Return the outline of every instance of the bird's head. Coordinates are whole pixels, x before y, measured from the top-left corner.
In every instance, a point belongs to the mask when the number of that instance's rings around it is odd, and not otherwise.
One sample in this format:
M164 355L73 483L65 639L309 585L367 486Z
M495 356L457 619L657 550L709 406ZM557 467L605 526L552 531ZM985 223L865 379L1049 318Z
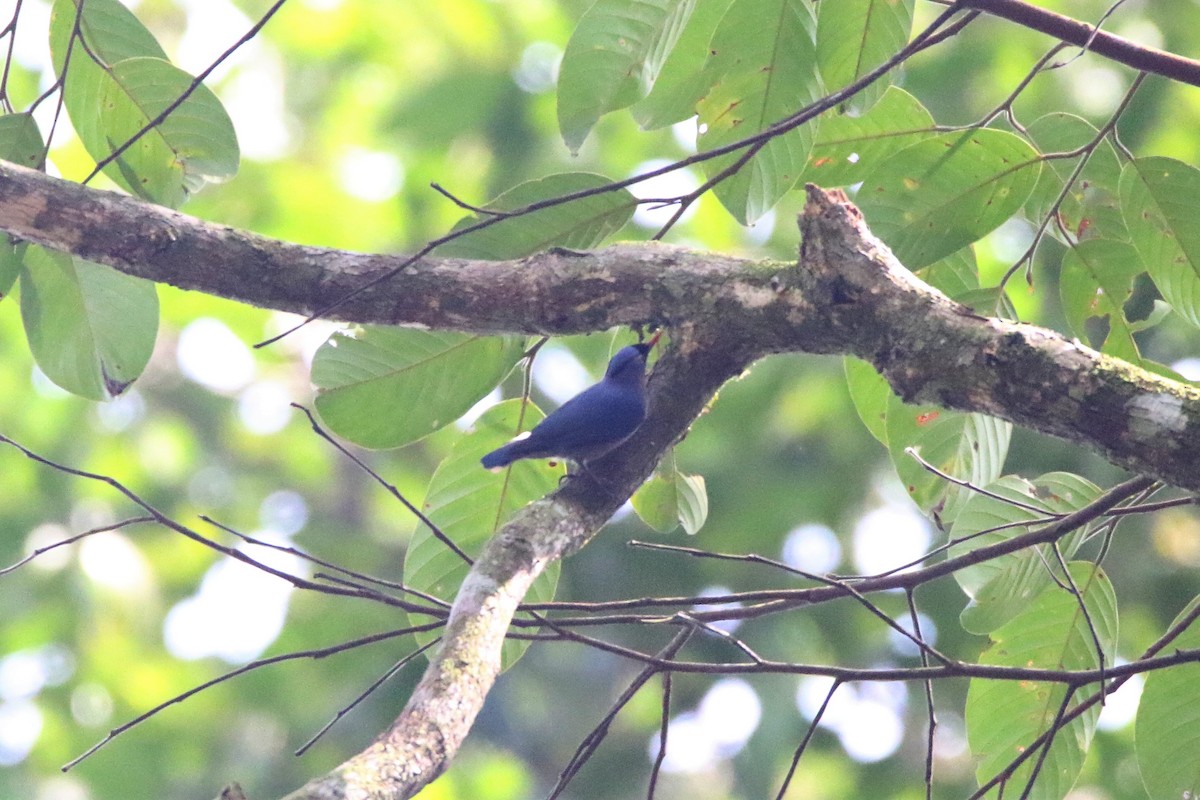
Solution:
M605 380L620 382L638 382L643 378L646 361L650 352L662 335L661 329L646 341L638 344L627 346L618 351L610 361L605 376Z

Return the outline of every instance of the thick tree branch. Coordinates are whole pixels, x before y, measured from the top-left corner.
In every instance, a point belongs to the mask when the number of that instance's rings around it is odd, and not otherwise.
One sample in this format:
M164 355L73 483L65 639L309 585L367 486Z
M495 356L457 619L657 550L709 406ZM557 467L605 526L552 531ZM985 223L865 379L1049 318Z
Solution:
M1196 86L1200 86L1200 61L1139 44L1097 28L1090 24L1073 19L1019 0L957 0L955 7L980 11L1003 18L1027 28L1041 32L1128 66Z
M905 399L990 414L1088 446L1119 465L1189 489L1200 489L1200 391L1103 355L1047 329L977 316L912 276L870 232L853 205L812 187L802 224L804 244L799 265L745 260L653 244L623 244L588 253L555 250L510 263L427 258L339 308L340 317L357 322L424 325L431 328L536 333L580 333L622 325L656 322L674 327L719 321L723 335L717 347L743 353L745 361L773 352L799 351L857 355L873 362ZM92 190L0 161L0 229L29 240L107 264L133 275L277 309L303 313L334 301L402 260L399 256L369 255L294 245L213 224L112 193Z

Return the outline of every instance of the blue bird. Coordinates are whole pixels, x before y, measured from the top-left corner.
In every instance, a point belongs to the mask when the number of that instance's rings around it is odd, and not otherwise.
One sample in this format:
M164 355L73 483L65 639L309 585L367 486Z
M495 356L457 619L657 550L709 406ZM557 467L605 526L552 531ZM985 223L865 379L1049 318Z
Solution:
M519 436L481 459L482 466L489 469L503 467L519 459L559 457L569 459L581 465L604 455L628 439L642 423L646 415L645 368L648 355L662 334L661 330L645 342L625 347L618 351L610 361L603 379L572 398L550 414L530 431Z

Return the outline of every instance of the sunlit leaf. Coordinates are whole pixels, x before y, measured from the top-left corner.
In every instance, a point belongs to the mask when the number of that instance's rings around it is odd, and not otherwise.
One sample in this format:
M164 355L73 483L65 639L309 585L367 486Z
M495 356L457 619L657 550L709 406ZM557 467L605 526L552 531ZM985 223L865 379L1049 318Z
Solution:
M1142 780L1150 798L1183 798L1200 796L1200 761L1195 757L1200 750L1200 664L1189 663L1156 670L1148 674L1141 694L1135 726L1136 753ZM1194 650L1200 647L1200 626L1194 622L1171 642L1170 650ZM1171 624L1172 629L1193 612L1200 599L1193 599Z
M1096 237L1114 240L1126 240L1128 236L1121 214L1118 191L1122 167L1111 144L1105 139L1095 147L1087 163L1058 209L1059 220L1075 239ZM1067 113L1053 113L1035 120L1027 126L1028 136L1043 154L1071 152L1090 143L1097 134L1097 129L1083 118ZM1036 185L1025 205L1026 215L1036 225L1040 225L1061 193L1066 181L1076 167L1082 155L1069 158L1048 158ZM1052 222L1046 228L1047 232L1061 238L1058 225Z
M1133 335L1135 328L1127 318L1124 305L1132 295L1135 277L1142 271L1141 261L1134 247L1127 242L1096 239L1088 239L1070 249L1063 258L1060 274L1060 293L1066 318L1074 334L1092 346L1135 363L1141 363L1142 359ZM1094 318L1107 322L1105 336L1093 336L1086 321Z
M977 240L1007 221L1024 203L1036 183L1041 168L1035 153L1023 139L1001 131L986 129L960 133L944 134L910 145L883 162L866 179L856 198L872 230L891 247L898 259L912 270L932 263Z
M886 447L887 443L887 413L893 393L885 378L877 372L870 363L851 356L843 358L849 394L859 416L870 433Z
M896 87L889 87L880 99L865 114L848 114L836 109L822 115L809 160L803 172L803 180L827 187L848 185L862 181L888 159L908 146L934 135L932 116L915 97Z
M913 21L914 0L838 0L818 3L817 52L822 77L828 91L838 90L850 84L884 62L902 48L908 40ZM888 75L877 80L846 104L848 108L859 110L868 108L879 99L888 85Z
M676 41L693 10L696 0L598 0L582 16L563 54L558 83L558 119L562 136L572 153L577 152L591 129L603 114L630 105L641 97Z
M695 115L697 103L709 87L704 67L709 56L709 45L717 26L734 0L695 0L693 10L655 79L650 93L631 108L632 115L643 128L652 129L680 122Z
M474 430L460 439L432 476L422 510L441 532L472 558L478 557L487 539L507 521L516 510L556 489L564 469L542 460L522 460L494 473L480 466L481 457L539 422L544 415L531 403L523 405L521 400L509 400L492 407L474 424ZM413 536L406 553L403 573L405 585L452 602L468 569L463 560L435 536L423 523ZM535 580L525 598L528 603L553 600L560 564L555 561ZM510 640L505 643L503 659L506 668L515 662L531 643L527 640ZM416 635L422 644L437 636L437 631ZM412 616L413 624L429 621L426 616Z
M216 96L203 84L193 87L193 77L163 60L152 58L132 58L112 64L110 75L114 78L103 86L101 101L107 112L102 115L101 126L109 153L131 138L191 89L191 94L161 122L118 157L117 164L130 188L146 199L174 206L208 182L225 181L236 173L239 161L239 148L231 120Z
M1012 427L1010 423L981 414L967 414L933 406L916 406L903 403L899 397L892 395L887 410L887 441L892 461L899 477L913 501L925 512L937 511L945 522L952 522L967 497L967 491L932 472L905 451L911 447L921 459L944 474L981 486L991 483L1000 476L1008 448Z
M435 332L372 326L349 333L336 333L321 346L312 363L312 379L318 390L315 406L328 427L339 435L365 447L380 448L397 447L423 437L457 419L499 383L522 354L522 340L518 337L486 337L450 332Z
M106 168L106 173L136 195L174 208L206 182L227 179L237 171L239 152L231 121L214 94L205 85L192 86L193 77L171 65L155 39L137 19L116 0L87 0L79 27L86 47L72 37L78 10L74 0L57 0L52 13L51 47L56 69L61 73L69 51L71 61L63 99L75 130L90 155L98 161L105 159L170 106L178 104L168 117L127 149L117 161Z
M105 400L122 393L144 369L152 353L158 326L158 299L154 283L130 276L108 267L32 245L26 252L21 280L21 315L32 353L45 375L64 389L93 400Z
M802 0L734 0L714 33L704 71L711 88L697 106L701 128L699 143L701 151L712 150L761 132L819 98L823 94L816 64L815 34L816 22L809 5ZM810 123L770 139L752 159L714 189L717 198L738 221L747 225L762 216L797 182L812 147L814 123ZM741 150L705 162L706 173L711 177L733 166L746 152Z
M44 151L44 144L38 127L31 114L7 114L0 116L0 158L30 168L37 168L41 165ZM23 242L15 244L7 234L0 234L0 299L7 295L21 271L22 260L27 245Z
M1057 472L1043 475L1031 482L1018 476L1005 476L985 487L989 495L971 493L965 501L950 530L951 541L965 540L950 549L948 556L953 557L1026 534L1033 524L1049 522L1052 514L1067 514L1082 508L1100 495L1100 488L1078 475ZM964 628L973 633L987 633L1010 621L1053 581L1046 566L1058 567L1056 558L1047 545L994 558L955 572L955 578L971 600L960 616ZM1088 532L1081 528L1061 539L1058 544L1064 558L1070 559Z
M509 218L441 245L436 251L440 256L497 260L525 257L554 246L582 249L592 248L623 226L632 216L637 202L626 189L600 192L577 200ZM513 211L537 202L575 192L596 189L610 183L609 178L591 173L561 173L522 183L502 194L483 207L490 211ZM462 219L454 228L459 230L480 221L476 215Z
M635 511L645 523L660 533L668 533L681 525L687 534L693 535L700 530L707 518L708 510L708 497L703 476L686 474L678 471L673 452L664 457L654 475L634 493L631 502Z
M1100 664L1096 638L1100 642L1105 664L1112 665L1117 629L1116 597L1110 581L1098 567L1086 561L1069 564L1072 579L1081 593L1088 613L1084 615L1078 599L1070 592L1053 584L1032 600L1020 614L991 634L992 644L980 657L981 665L1068 670L1096 669ZM967 739L978 764L976 773L980 783L986 782L1005 768L1053 723L1065 693L1064 684L1051 682L971 679L966 706ZM1051 748L1028 796L1032 800L1060 800L1077 780L1093 735L1100 709L1096 704L1054 736ZM1034 754L1008 779L1002 797L1022 796L1038 758ZM1071 699L1068 710L1089 693L1081 688ZM983 796L993 800L1002 796L995 788Z
M1200 170L1174 159L1154 157L1134 160L1125 166L1120 183L1121 207L1131 238L1148 272L1162 295L1179 315L1194 325L1200 326L1200 218L1197 214L1195 198L1200 195Z

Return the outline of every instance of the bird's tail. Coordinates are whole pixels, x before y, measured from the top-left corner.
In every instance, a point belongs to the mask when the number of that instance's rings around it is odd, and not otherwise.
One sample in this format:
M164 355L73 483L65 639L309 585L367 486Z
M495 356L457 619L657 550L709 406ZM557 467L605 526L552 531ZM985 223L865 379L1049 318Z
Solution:
M493 469L506 466L516 459L517 455L512 452L515 442L503 446L485 455L481 460L483 467L487 469Z
M493 469L506 466L514 461L527 456L535 449L530 443L528 431L503 446L485 455L481 460L482 465L488 469Z

